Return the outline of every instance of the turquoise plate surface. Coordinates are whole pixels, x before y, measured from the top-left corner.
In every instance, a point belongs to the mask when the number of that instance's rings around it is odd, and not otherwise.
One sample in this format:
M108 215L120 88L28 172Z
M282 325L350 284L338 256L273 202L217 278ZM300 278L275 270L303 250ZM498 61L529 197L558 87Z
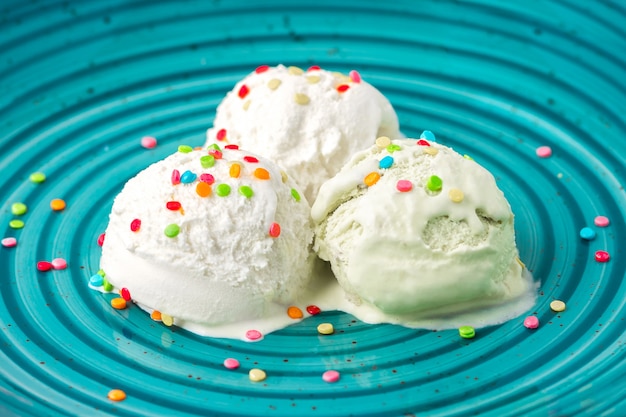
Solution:
M16 248L0 247L0 416L252 416L625 416L626 331L626 167L626 7L622 1L364 1L360 0L244 1L11 1L0 4L0 238L17 237ZM516 320L479 330L475 339L461 339L456 330L434 332L389 325L369 326L344 313L326 312L253 343L201 337L156 323L135 306L120 312L109 307L109 295L89 290L87 280L98 268L100 251L95 239L105 229L113 198L136 172L175 151L178 144L201 145L218 103L236 82L260 64L313 65L344 72L354 69L388 96L398 112L404 134L415 137L425 128L436 133L438 141L470 155L493 172L516 213L516 233L521 256L540 284L536 306ZM61 257L68 260L68 269L38 273L36 262ZM254 366L266 370L268 378L262 383L249 382L247 371ZM325 321L335 324L336 335L319 337L315 326ZM332 385L321 380L323 371L337 369L342 378ZM126 391L127 400L115 403L106 397L113 387ZM148 134L160 141L154 150L142 149L139 139ZM535 331L523 327L524 316L537 315L541 324ZM29 212L18 217L10 213L12 202L25 202ZM48 205L53 198L64 198L68 208L54 213ZM548 308L553 299L565 300L568 309L559 314ZM242 367L233 371L221 366L226 357L238 358ZM589 242L578 237L582 227L591 227L598 236ZM30 173L43 171L48 179L39 185L29 181ZM597 250L608 251L611 261L602 264L594 259ZM549 145L553 156L539 159L536 148ZM610 218L608 228L593 225L598 214ZM15 217L26 222L22 230L8 227Z

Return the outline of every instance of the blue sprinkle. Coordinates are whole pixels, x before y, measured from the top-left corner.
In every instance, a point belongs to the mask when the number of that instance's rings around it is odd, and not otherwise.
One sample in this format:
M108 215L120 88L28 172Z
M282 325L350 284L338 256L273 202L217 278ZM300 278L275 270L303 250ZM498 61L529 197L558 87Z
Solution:
M596 236L596 232L592 229L588 227L585 227L581 229L579 234L582 239L589 240L593 240Z
M435 134L430 131L426 130L421 133L420 138L428 141L436 141Z
M394 160L393 157L389 156L386 156L380 160L379 163L379 168L384 169L390 168L393 164Z
M103 277L99 274L95 274L90 278L89 282L92 286L97 287L99 287L103 285Z
M195 181L197 177L197 175L190 171L186 171L181 175L180 179L181 183L187 184Z

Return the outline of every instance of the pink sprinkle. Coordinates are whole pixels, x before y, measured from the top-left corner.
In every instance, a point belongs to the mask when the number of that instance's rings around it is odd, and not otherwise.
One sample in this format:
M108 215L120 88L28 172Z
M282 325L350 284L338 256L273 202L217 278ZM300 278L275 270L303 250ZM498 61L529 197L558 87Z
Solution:
M220 150L214 149L210 149L208 152L208 154L213 156L216 159L222 159L222 153Z
M595 252L595 259L597 262L604 263L609 261L610 260L610 256L608 252L601 250L599 250Z
M319 70L321 69L320 66L316 65L312 65L314 66L310 66L307 70L308 71Z
M399 180L397 183L396 188L401 192L407 192L411 190L412 189L412 185L411 181L407 180Z
M233 358L226 358L223 363L226 368L229 369L237 369L240 365L239 361Z
M349 72L349 76L353 83L360 83L361 81L361 77L359 73L355 70L353 70Z
M423 139L421 139L417 141L417 145L422 146L430 146L430 143L427 141Z
M126 288L125 287L120 290L120 294L122 298L126 301L130 301L131 299L130 291Z
M323 373L322 378L325 382L332 383L333 383L338 381L340 377L340 373L338 371L334 370L330 370Z
M262 334L260 331L256 330L248 330L246 333L246 338L253 341L258 340L262 338Z
M51 261L51 265L53 269L58 270L62 270L67 268L67 262L65 259L61 258L56 258Z
M50 262L46 261L39 261L37 264L37 268L38 270L43 272L48 271L52 269L52 265Z
M99 246L103 246L103 245L105 238L105 233L101 233L103 234L100 234L97 240L97 242Z
M130 230L134 232L140 231L139 230L141 226L141 220L139 219L133 219L130 225Z
M536 152L537 156L541 158L547 158L551 156L552 155L552 151L550 147L548 146L542 146L538 148L537 147Z
M156 147L157 146L157 142L156 138L149 136L143 136L141 140L141 146L147 149L152 149Z
M172 172L171 179L172 184L175 185L180 184L180 173L178 170L174 169Z
M17 241L16 238L12 237L6 237L8 238L3 238L1 241L2 246L7 247L7 248L14 247L17 245Z
M212 185L215 181L214 176L208 173L204 173L199 176L199 181L204 182L210 185L211 183Z
M594 220L594 224L599 227L607 227L610 223L609 219L607 217L603 216L596 216Z
M216 139L220 141L224 140L226 137L227 132L226 129L219 129L216 135Z
M526 317L523 323L526 328L531 329L535 329L539 327L539 321L537 317L535 316L530 316Z

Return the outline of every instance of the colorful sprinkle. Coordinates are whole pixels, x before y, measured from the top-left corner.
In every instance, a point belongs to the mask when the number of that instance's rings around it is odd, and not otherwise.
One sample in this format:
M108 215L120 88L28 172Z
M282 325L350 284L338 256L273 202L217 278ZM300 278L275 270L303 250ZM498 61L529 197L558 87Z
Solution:
M399 180L396 185L397 190L401 192L406 192L410 191L413 187L413 185L411 181L407 180Z
M65 259L61 258L56 258L51 261L52 268L56 270L63 270L67 268L67 262Z
M378 172L372 172L367 175L366 175L364 179L364 183L369 187L374 185L375 184L379 181L381 176Z
M317 65L313 65L311 66L306 70L309 71L320 70L321 68L321 67Z
M281 176L281 180L284 184L285 183L288 181L288 176L286 172L282 170L280 172Z
M464 193L460 189L454 188L453 188L449 190L448 195L450 200L455 203L459 203L463 201L464 197Z
M422 146L428 146L429 148L430 144L428 141L427 141L423 139L421 139L417 141L417 145Z
M257 163L259 162L258 158L251 156L244 156L243 160L246 162L251 163Z
M383 169L387 169L391 167L392 166L394 162L394 158L391 156L387 155L379 161L379 168Z
M231 187L227 184L221 183L223 184L219 184L216 188L216 194L221 197L224 197L229 195L231 191Z
M317 329L318 333L325 335L329 335L334 333L334 328L332 324L330 323L322 323L317 326Z
M268 71L270 67L267 65L260 65L255 69L255 73L259 74Z
M340 374L338 371L334 370L328 370L322 374L322 378L325 382L332 383L337 382L340 378Z
M66 203L64 200L60 199L54 199L50 201L50 206L53 211L61 211L65 209L66 207Z
M200 159L201 166L206 169L214 166L216 158L212 155L203 155Z
M300 68L295 66L289 66L288 69L289 74L294 75L301 75L305 72Z
M595 231L589 227L584 227L580 230L579 234L582 239L587 240L591 240L595 239L596 235Z
M221 150L219 149L209 149L208 152L210 156L217 160L222 159L223 155Z
M204 173L199 176L199 180L202 182L204 182L210 185L214 183L215 180L213 175L208 173Z
M310 75L306 77L307 82L310 84L314 84L318 83L321 79L321 77L316 75Z
M393 153L398 150L401 150L401 146L396 144L394 144L392 143L386 147L386 149L389 153Z
M249 89L244 83L240 88L238 92L238 94L239 98L243 99L244 98L247 96L250 90Z
M227 130L222 128L223 129L219 129L216 134L216 138L218 141L222 141L226 139L227 134Z
M391 142L390 138L385 136L380 136L382 137L378 137L375 142L376 146L377 146L382 149L387 148L391 143Z
M267 84L268 88L272 90L275 90L281 85L282 81L274 78L274 79L269 80Z
M235 162L231 164L229 170L229 176L233 178L239 178L241 171L241 166L239 163Z
M251 187L250 187L246 185L241 185L238 190L240 194L247 198L251 198L252 197L254 193Z
M176 201L170 201L166 203L166 207L167 209L172 211L176 211L180 210L182 206L180 202Z
M90 277L89 284L95 287L99 287L103 285L103 277L99 274L95 274Z
M0 241L1 245L8 248L15 247L17 244L17 239L14 237L7 237L5 238L4 238Z
M609 226L610 222L610 220L605 216L596 216L594 219L594 224L598 227L605 227Z
M130 230L134 232L136 232L140 230L141 224L141 220L139 219L135 219L131 221L130 226Z
M234 150L238 150L239 148L239 146L235 144L229 144L224 146L225 149Z
M474 159L470 156L466 154L464 154L463 157L468 160L473 161Z
M440 177L436 176L437 175L433 175L429 177L429 178L426 185L427 189L434 192L440 191L442 188L443 183Z
M350 87L348 84L342 84L336 87L337 91L340 93L346 92Z
M248 330L245 335L245 337L249 340L258 340L262 338L263 336L261 332L257 330L251 329L253 330Z
M165 235L168 237L173 238L177 236L179 234L180 230L180 226L176 224L169 224L164 230Z
M130 292L127 287L126 289L125 287L120 290L120 295L125 301L129 301L131 300L131 296Z
M125 299L120 297L116 297L116 298L111 299L110 304L111 302L111 305L114 309L121 310L125 309L127 306L126 300Z
M97 242L98 246L102 247L104 243L106 234L105 233L101 233L98 237Z
M476 337L475 336L475 329L471 326L461 326L458 330L461 337L467 339Z
M207 150L210 152L212 150L217 150L221 151L221 147L217 144L215 143L213 143L207 146Z
M318 306L314 305L310 305L306 307L306 311L311 315L316 315L320 313L321 311L321 310Z
M111 389L107 395L108 398L113 401L122 401L126 399L126 393L123 391L119 389Z
M28 209L26 205L25 204L20 202L17 202L12 204L11 209L12 214L18 216L22 215L26 213Z
M157 139L151 136L145 136L143 137L142 137L140 142L142 147L146 148L147 149L152 149L156 147L157 145Z
M559 300L555 300L550 303L550 309L555 312L561 312L565 310L566 309L566 305L563 301Z
M254 177L255 177L262 180L266 180L270 179L270 175L268 171L266 169L262 168L256 168L254 172L253 173Z
M205 182L198 182L196 186L196 192L199 196L203 198L207 197L211 195L212 191L211 185L210 185Z
M13 229L20 229L24 227L25 225L24 221L16 219L9 221L9 227Z
M239 368L240 364L238 360L233 358L228 358L224 360L223 365L228 369L235 369Z
M180 183L180 172L176 169L175 168L172 172L171 179L171 183L174 185L176 185Z
M303 317L303 313L301 309L296 306L289 306L287 310L287 314L290 318L294 319L298 319Z
M163 324L169 327L171 327L174 323L174 318L171 316L167 314L163 313L161 313L161 320Z
M437 148L432 147L428 146L430 147L423 147L423 153L426 154L433 156L438 154L438 152L439 152Z
M106 278L103 278L102 285L104 291L112 291L114 287L113 286Z
M359 73L355 70L351 70L349 73L349 76L352 82L356 83L360 83L361 81L361 77Z
M426 130L421 133L420 138L428 141L436 141L436 138L433 132Z
M541 146L536 149L536 155L541 158L547 158L551 156L552 154L552 149L548 146Z
M153 310L150 316L153 321L162 321L162 316L161 312L157 310Z
M197 179L197 175L191 171L187 170L182 174L180 178L180 182L184 184L188 184L193 182Z
M267 376L265 372L265 371L262 370L257 368L254 368L249 371L249 379L254 382L259 382L265 380Z
M34 172L36 173L32 173L29 178L31 182L35 183L37 184L42 183L46 180L46 176L44 173L40 172Z
M301 197L298 191L294 188L291 189L291 194L295 201L297 202L301 201Z
M279 224L275 222L271 224L269 230L269 235L274 238L275 238L279 237L281 232L281 228Z
M36 265L37 270L44 272L52 269L52 265L50 262L46 261L38 261Z
M193 149L191 146L187 145L179 145L178 148L178 152L183 153L189 153L193 151Z
M535 316L529 316L524 319L523 325L527 328L530 329L535 329L539 327L539 319Z
M97 272L97 274L104 278L106 275L105 271L101 269L100 268Z
M599 250L595 252L595 260L600 263L604 263L609 261L610 259L610 254L607 252L603 250Z
M301 105L305 105L309 104L310 100L310 98L305 94L300 93L296 93L294 97L294 99L296 103Z

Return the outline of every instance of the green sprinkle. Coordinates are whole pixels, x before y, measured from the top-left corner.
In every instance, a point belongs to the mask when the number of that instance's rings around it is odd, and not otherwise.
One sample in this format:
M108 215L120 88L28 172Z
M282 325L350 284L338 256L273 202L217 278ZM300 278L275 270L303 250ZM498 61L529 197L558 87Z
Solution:
M106 275L105 271L101 269L97 271L97 274L101 276L101 277L105 277Z
M229 195L231 190L231 187L227 184L219 184L216 188L216 194L219 196L224 197Z
M182 153L189 153L193 151L193 149L191 146L185 145L181 145L178 147L178 151Z
M178 235L180 231L180 227L176 224L170 224L165 228L164 232L167 237L173 238L177 236Z
M459 329L459 335L463 338L469 339L475 337L475 329L471 326L461 326Z
M210 155L205 155L200 158L200 161L203 168L209 168L215 165L215 160L214 156Z
M428 190L436 192L436 191L440 191L442 189L442 185L443 183L441 178L435 175L432 175L428 180L426 185Z
M46 180L46 176L44 173L40 172L35 172L30 175L30 181L34 183L41 183L45 181Z
M112 291L114 287L113 286L109 281L104 278L103 279L103 283L102 285L104 290L107 291Z
M208 149L212 149L216 150L221 151L221 149L218 145L214 143L214 144L209 145L207 148Z
M300 195L296 189L294 188L291 189L291 194L295 201L299 202L301 199Z
M473 158L470 156L466 154L464 154L463 157L468 160L472 160L473 162Z
M396 144L394 144L392 143L386 147L386 150L390 153L392 153L398 150L401 150L401 146Z
M23 228L25 224L22 220L14 219L9 222L9 226L14 229L19 229Z
M27 211L27 206L23 203L18 202L12 204L11 209L12 214L19 216L25 214Z
M244 185L243 185L239 187L239 193L247 198L249 198L253 196L253 191L251 187Z

